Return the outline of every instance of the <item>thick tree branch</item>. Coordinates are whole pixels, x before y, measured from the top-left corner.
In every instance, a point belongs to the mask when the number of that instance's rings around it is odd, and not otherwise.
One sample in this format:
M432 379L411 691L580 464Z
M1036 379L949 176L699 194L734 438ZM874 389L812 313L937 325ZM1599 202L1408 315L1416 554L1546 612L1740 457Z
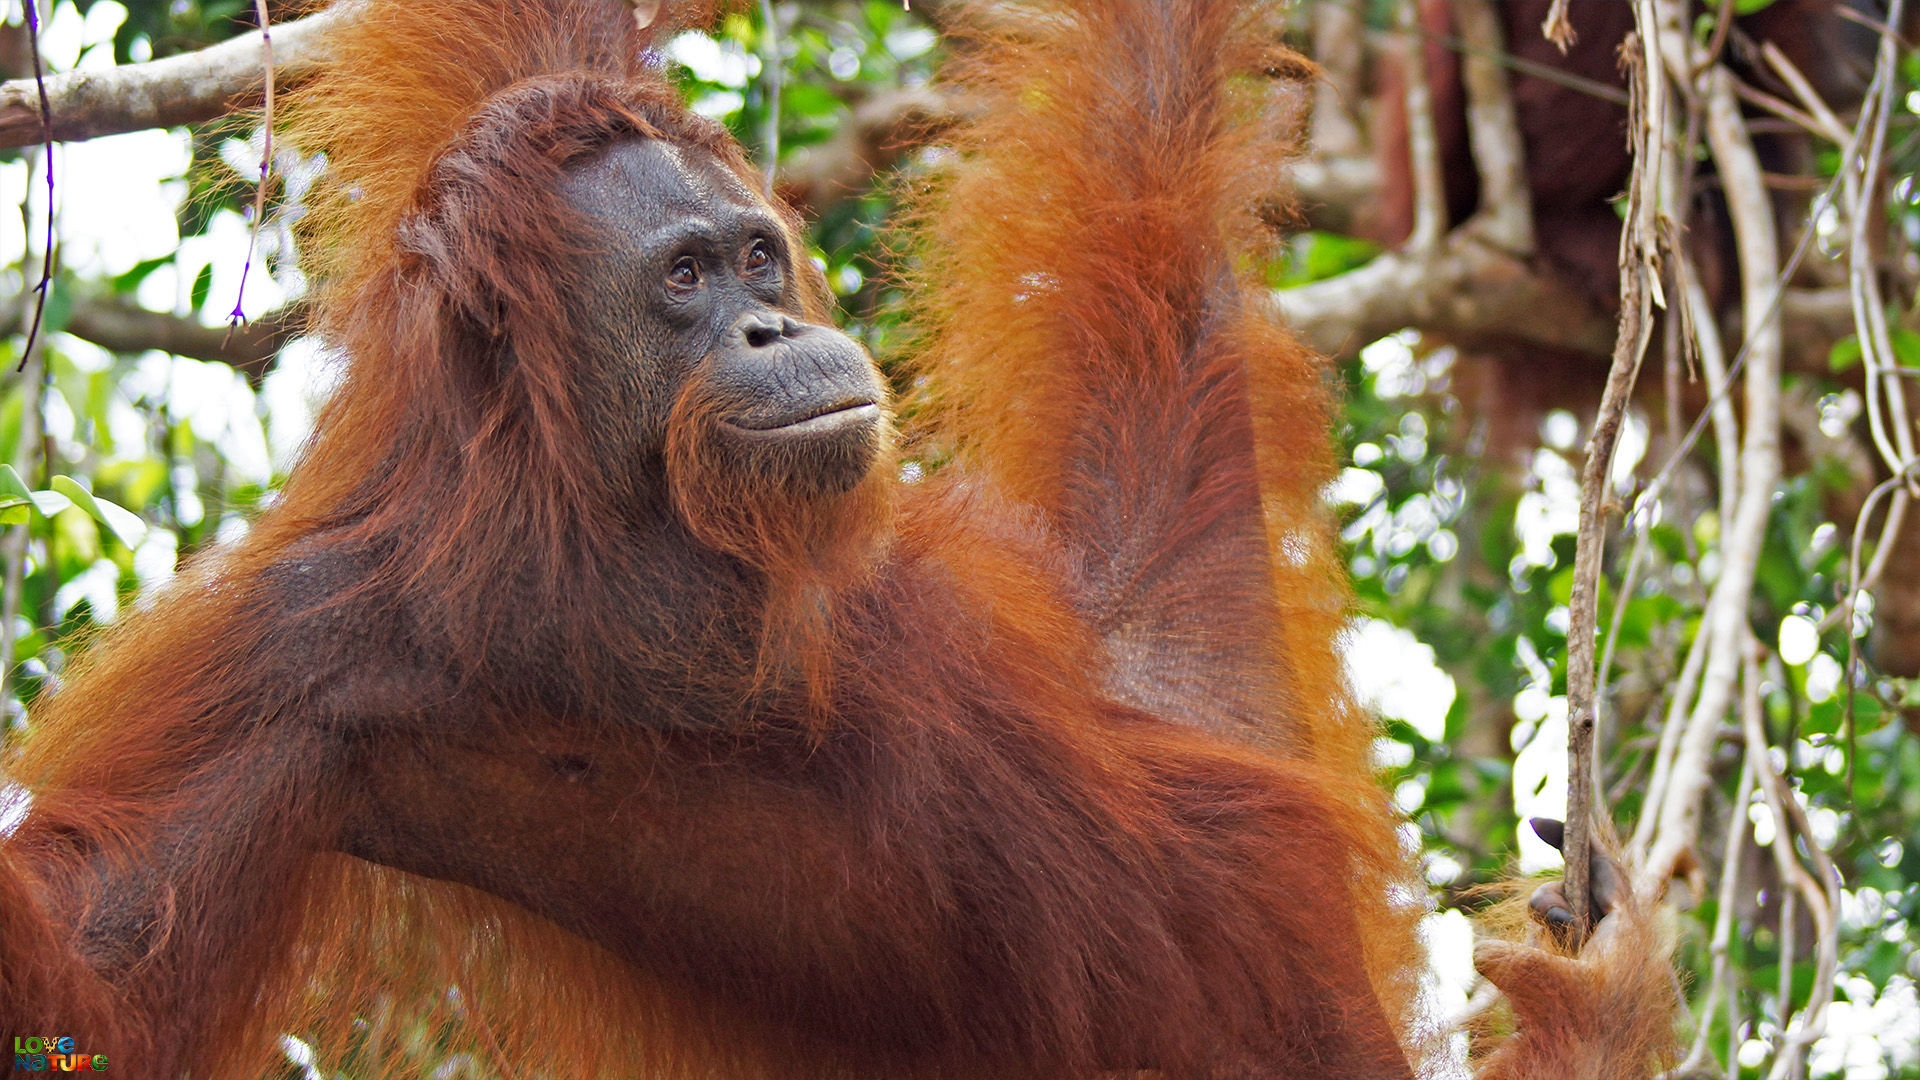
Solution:
M1338 277L1274 293L1275 310L1309 344L1327 355L1344 356L1396 330L1412 328L1462 342L1507 341L1582 354L1601 362L1610 355L1614 337L1612 318L1526 263L1456 230L1430 264L1396 251ZM1833 343L1852 331L1850 301L1844 289L1787 289L1780 317L1792 369L1808 374L1828 375L1827 355Z
M1402 61L1405 72L1405 103L1409 160L1414 182L1414 220L1405 248L1426 257L1436 250L1448 225L1444 176L1432 105L1431 87L1426 70L1426 48L1419 4L1404 5L1400 10Z
M281 346L300 333L305 323L305 309L300 305L289 305L231 330L225 327L207 327L191 319L154 311L106 298L77 298L63 331L113 352L134 353L156 349L203 361L228 364L256 383L269 371Z
M844 199L866 193L877 175L887 172L915 150L936 140L944 127L956 117L955 102L932 87L881 92L856 107L849 119L830 140L792 153L775 180L782 197L815 221ZM1379 165L1370 156L1318 153L1291 164L1289 195L1277 195L1263 204L1262 216L1276 227L1290 232L1300 228L1354 235L1358 213L1379 197Z
M72 141L153 128L171 127L221 116L261 92L264 82L260 34L255 31L185 55L98 71L71 71L48 76L45 82L52 110L54 140ZM297 81L315 67L320 58L319 42L324 25L344 16L331 10L273 28L277 78L286 83ZM43 139L36 87L32 79L16 79L0 84L0 148L27 145Z
M1609 316L1590 307L1580 295L1467 231L1449 233L1430 259L1393 251L1358 269L1331 279L1273 293L1273 301L1283 319L1314 348L1329 355L1349 355L1380 337L1413 326L1461 341L1505 340L1600 356L1608 354L1615 330Z
M1379 197L1379 169L1372 157L1318 155L1293 163L1289 171L1293 198L1298 207L1297 213L1288 208L1288 200L1276 198L1262 208L1262 217L1282 229L1306 228L1350 235L1355 233L1359 213Z
M1467 122L1471 151L1481 182L1480 210L1476 214L1477 223L1489 240L1519 254L1531 254L1536 244L1519 124L1506 73L1493 57L1506 51L1499 18L1489 0L1456 0L1452 15L1468 48L1462 53L1461 68L1467 99Z
M1318 154L1364 155L1367 143L1358 113L1366 101L1365 66L1365 18L1356 0L1323 0L1312 9L1313 56L1321 66L1323 76L1316 82L1312 115L1312 141Z

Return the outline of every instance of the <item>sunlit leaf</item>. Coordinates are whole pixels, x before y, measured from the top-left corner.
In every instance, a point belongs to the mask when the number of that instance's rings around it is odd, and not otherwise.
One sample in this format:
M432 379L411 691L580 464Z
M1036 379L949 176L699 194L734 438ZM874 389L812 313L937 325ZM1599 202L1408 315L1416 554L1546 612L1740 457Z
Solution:
M58 474L50 481L53 490L65 496L92 518L108 527L128 547L137 546L147 533L147 526L138 516L122 507L95 496L70 477Z

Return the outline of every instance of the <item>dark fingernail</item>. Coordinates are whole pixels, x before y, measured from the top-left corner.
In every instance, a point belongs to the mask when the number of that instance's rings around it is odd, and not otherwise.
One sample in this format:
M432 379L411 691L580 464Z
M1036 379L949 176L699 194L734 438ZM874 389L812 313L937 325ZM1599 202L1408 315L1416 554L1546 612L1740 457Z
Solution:
M1557 849L1561 847L1564 841L1564 823L1557 819L1537 817L1529 819L1529 824L1539 838Z
M1568 909L1556 906L1548 909L1546 917L1551 924L1558 927L1571 927L1574 923L1574 918Z

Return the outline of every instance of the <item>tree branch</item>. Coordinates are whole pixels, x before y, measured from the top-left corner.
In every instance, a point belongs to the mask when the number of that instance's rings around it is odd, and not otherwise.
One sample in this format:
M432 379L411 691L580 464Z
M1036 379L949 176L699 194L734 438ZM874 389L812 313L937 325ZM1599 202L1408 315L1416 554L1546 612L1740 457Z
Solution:
M1613 322L1574 291L1533 270L1529 265L1468 232L1456 231L1444 237L1434 255L1422 259L1403 252L1388 252L1362 267L1330 279L1273 293L1272 300L1282 318L1311 346L1327 355L1349 355L1371 342L1403 328L1416 327L1458 340L1506 340L1599 356L1608 355L1613 338Z
M1489 0L1456 0L1452 14L1466 46L1460 62L1466 94L1466 116L1471 153L1481 181L1480 210L1474 215L1490 240L1518 254L1530 254L1535 246L1531 194L1528 190L1519 124L1506 73L1492 57L1506 51L1499 18Z
M1445 184L1432 105L1431 85L1426 72L1426 46L1421 19L1421 4L1408 4L1400 9L1402 62L1405 72L1405 103L1410 165L1414 182L1414 222L1404 248L1424 256L1435 252L1448 225Z
M1261 218L1284 230L1298 229L1303 222L1308 229L1355 235L1359 212L1379 198L1379 168L1371 156L1315 156L1291 164L1289 181L1297 211L1291 208L1288 200L1276 198L1261 206Z
M51 105L54 140L73 141L140 130L175 126L218 117L262 92L264 81L260 32L254 31L191 53L99 71L71 71L47 76L45 82ZM277 74L283 82L293 83L312 71L322 58L318 44L326 26L343 17L336 8L273 28ZM34 80L18 79L0 83L0 148L28 145L44 138Z
M1725 67L1708 67L1686 33L1685 8L1675 0L1654 0L1659 11L1658 36L1668 69L1674 80L1697 79L1696 90L1705 98L1707 138L1722 179L1735 234L1742 295L1746 403L1737 492L1730 517L1723 525L1721 576L1714 584L1701 629L1712 637L1703 675L1660 807L1658 829L1645 873L1650 877L1697 843L1711 752L1726 719L1740 673L1742 648L1749 635L1745 619L1779 468L1779 374L1782 334L1770 315L1780 267L1772 206Z
M1353 156L1365 154L1367 144L1358 114L1366 101L1365 66L1365 19L1356 0L1324 0L1314 6L1312 15L1313 55L1324 73L1315 86L1312 113L1312 142L1317 156L1334 155Z
M194 320L104 298L78 298L72 308L63 331L113 352L134 353L155 349L194 359L230 365L256 385L271 368L280 348L303 330L306 312L303 305L291 304L229 331L224 327L207 327Z

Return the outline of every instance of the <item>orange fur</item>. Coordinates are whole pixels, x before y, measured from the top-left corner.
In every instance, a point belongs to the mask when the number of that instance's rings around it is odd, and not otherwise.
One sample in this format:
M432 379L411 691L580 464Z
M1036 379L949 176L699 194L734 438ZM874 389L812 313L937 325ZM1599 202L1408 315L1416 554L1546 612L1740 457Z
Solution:
M1352 704L1334 645L1349 611L1345 577L1318 494L1334 475L1327 435L1333 413L1332 372L1279 327L1250 274L1267 230L1252 217L1257 197L1272 193L1292 152L1287 101L1261 73L1296 66L1266 8L1225 3L1147 14L1123 4L1090 4L1043 40L987 41L957 62L953 80L977 98L976 119L956 136L972 157L918 214L931 245L920 285L937 438L960 448L960 460L1043 511L1081 563L1079 607L1108 647L1103 679L1120 698L1164 716L1326 763L1345 776L1369 778L1374 727ZM1392 1016L1412 1016L1417 877L1396 861L1354 889L1368 927L1372 974ZM1395 820L1381 801L1368 842L1390 851ZM1423 1034L1408 1027L1402 1034L1414 1051Z
M1655 900L1631 892L1620 898L1583 946L1576 948L1536 923L1522 890L1540 883L1516 880L1502 889L1512 894L1475 917L1481 939L1473 958L1478 971L1505 994L1505 1006L1469 1025L1477 1080L1527 1080L1544 1077L1590 1080L1658 1075L1678 1062L1675 1019L1684 1010L1678 984L1667 960L1673 949L1671 918ZM1610 834L1594 837L1596 848L1617 860L1618 842Z
M321 331L348 357L347 376L283 495L237 546L204 555L87 655L8 766L35 801L0 855L0 1036L58 1031L144 1075L225 1076L263 1072L282 1032L308 1040L325 1068L411 1076L458 1052L512 1075L755 1077L1407 1076L1431 1050L1414 998L1421 887L1367 762L1373 733L1346 694L1334 649L1347 598L1317 493L1329 478L1327 374L1269 321L1246 267L1249 201L1282 156L1260 72L1295 69L1262 8L1085 0L1039 18L1018 44L982 37L961 60L959 85L984 98L963 165L923 210L930 439L956 456L929 481L901 484L889 456L853 491L774 494L714 456L704 428L718 406L694 374L674 401L656 475L670 499L628 502L635 467L591 445L574 321L596 240L556 193L569 164L623 138L663 138L754 177L720 128L686 114L644 59L650 40L621 3L383 0L334 36L335 65L288 102L289 138L333 167L306 225ZM1527 1018L1537 1034L1502 1060L1559 1063L1579 1045L1560 1018L1609 1000L1553 984ZM794 306L823 319L826 292L810 274ZM1607 962L1644 970L1643 945Z

